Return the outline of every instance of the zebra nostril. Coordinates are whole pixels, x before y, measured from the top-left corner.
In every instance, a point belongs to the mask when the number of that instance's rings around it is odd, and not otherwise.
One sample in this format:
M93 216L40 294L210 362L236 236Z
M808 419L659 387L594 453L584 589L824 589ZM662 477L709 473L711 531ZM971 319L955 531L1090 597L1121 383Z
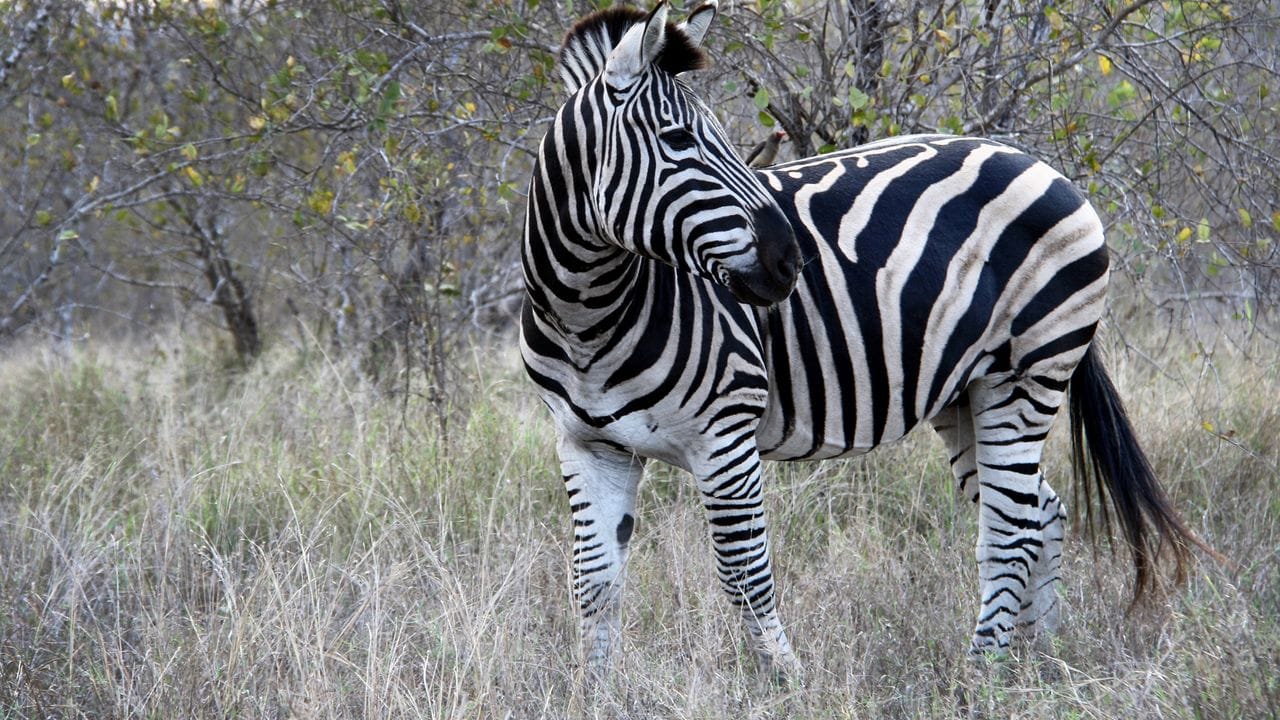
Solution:
M778 260L777 266L778 275L787 278L792 278L799 274L800 266L800 260L798 252L789 252Z

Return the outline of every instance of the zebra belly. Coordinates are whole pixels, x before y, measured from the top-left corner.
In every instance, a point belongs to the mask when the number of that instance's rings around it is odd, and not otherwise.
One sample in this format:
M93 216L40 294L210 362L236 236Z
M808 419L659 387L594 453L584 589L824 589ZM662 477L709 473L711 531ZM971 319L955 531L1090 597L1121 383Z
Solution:
M936 308L960 303L946 291L940 296L914 298L895 293L892 309L852 288L875 285L875 280L858 278L859 268L851 265L807 277L788 301L762 317L769 382L768 402L757 431L757 441L764 457L771 459L824 459L861 454L900 439L956 400L972 378L1009 372L1008 357L999 348L1006 343L986 332L986 322L930 334L927 319ZM833 277L842 279L841 292L832 292ZM993 312L986 306L979 314L988 318Z
M882 445L899 441L929 417L921 417L897 424L892 431L876 435L865 422L861 433L858 429L857 409L840 410L818 414L800 411L784 411L776 399L767 408L756 435L762 458L769 460L821 460L862 455ZM958 393L951 393L940 405L944 407L955 399ZM899 418L903 415L900 410L896 412Z
M778 461L819 460L858 456L873 450L874 446L866 447L856 446L848 447L841 443L825 439L794 435L788 438L795 441L784 447L767 448L765 439L758 436L761 447L761 457L766 460Z

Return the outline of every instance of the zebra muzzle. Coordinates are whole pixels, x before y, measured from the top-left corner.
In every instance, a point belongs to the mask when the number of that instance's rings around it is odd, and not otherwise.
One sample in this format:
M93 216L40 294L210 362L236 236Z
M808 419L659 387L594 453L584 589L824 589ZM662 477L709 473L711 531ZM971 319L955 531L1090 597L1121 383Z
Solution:
M773 305L787 297L795 286L802 266L800 253L792 227L779 208L771 205L755 211L753 219L756 236L754 262L729 268L727 286L732 294L741 302L761 306Z

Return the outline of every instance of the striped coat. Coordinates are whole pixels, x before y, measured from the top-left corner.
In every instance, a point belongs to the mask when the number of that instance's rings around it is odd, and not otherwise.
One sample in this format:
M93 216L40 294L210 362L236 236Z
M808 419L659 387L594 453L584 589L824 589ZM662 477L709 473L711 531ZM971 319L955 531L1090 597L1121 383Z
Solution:
M1108 261L1100 220L1083 196L1057 172L1016 149L991 141L940 136L899 138L756 171L744 165L712 114L678 77L704 64L699 45L717 10L713 2L698 6L680 26L667 23L664 3L648 13L620 7L590 15L570 30L561 53L561 70L570 95L544 138L531 184L523 247L526 294L520 335L524 363L556 423L561 468L573 518L573 591L580 615L585 661L597 669L606 665L619 630L618 604L644 463L655 458L690 471L703 498L719 577L763 663L786 675L800 670L777 609L760 460L836 457L866 452L928 421L946 442L959 490L978 504L978 613L970 650L1003 652L1013 638L1052 628L1055 621L1064 508L1039 468L1042 446L1057 412L1069 395L1077 467L1107 493L1134 558L1141 592L1162 542L1173 548L1180 565L1193 540L1159 488L1091 343L1105 301Z

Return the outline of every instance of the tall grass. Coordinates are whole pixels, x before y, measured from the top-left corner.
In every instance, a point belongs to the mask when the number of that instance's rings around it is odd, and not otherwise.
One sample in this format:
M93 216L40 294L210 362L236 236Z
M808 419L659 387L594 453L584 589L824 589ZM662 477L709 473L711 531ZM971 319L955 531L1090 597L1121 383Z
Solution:
M576 626L568 593L568 512L559 483L551 427L508 348L478 348L447 435L439 432L433 408L382 396L316 354L278 348L248 372L228 372L201 342L89 346L68 359L32 350L0 358L0 718L61 717L223 718L852 717L1276 717L1280 703L1280 477L1280 367L1224 348L1214 356L1173 351L1158 366L1116 349L1107 358L1157 470L1192 525L1239 566L1228 572L1204 565L1159 605L1127 615L1125 556L1091 549L1071 532L1065 569L1065 625L1049 649L980 671L963 654L975 612L974 511L953 492L940 443L925 431L859 460L771 467L768 494L783 612L808 673L804 686L778 689L754 673L736 620L715 583L706 527L689 479L655 464L644 487L624 609L625 635L615 675L606 685L586 692L577 677ZM1055 433L1046 467L1061 491L1068 485L1064 433Z

